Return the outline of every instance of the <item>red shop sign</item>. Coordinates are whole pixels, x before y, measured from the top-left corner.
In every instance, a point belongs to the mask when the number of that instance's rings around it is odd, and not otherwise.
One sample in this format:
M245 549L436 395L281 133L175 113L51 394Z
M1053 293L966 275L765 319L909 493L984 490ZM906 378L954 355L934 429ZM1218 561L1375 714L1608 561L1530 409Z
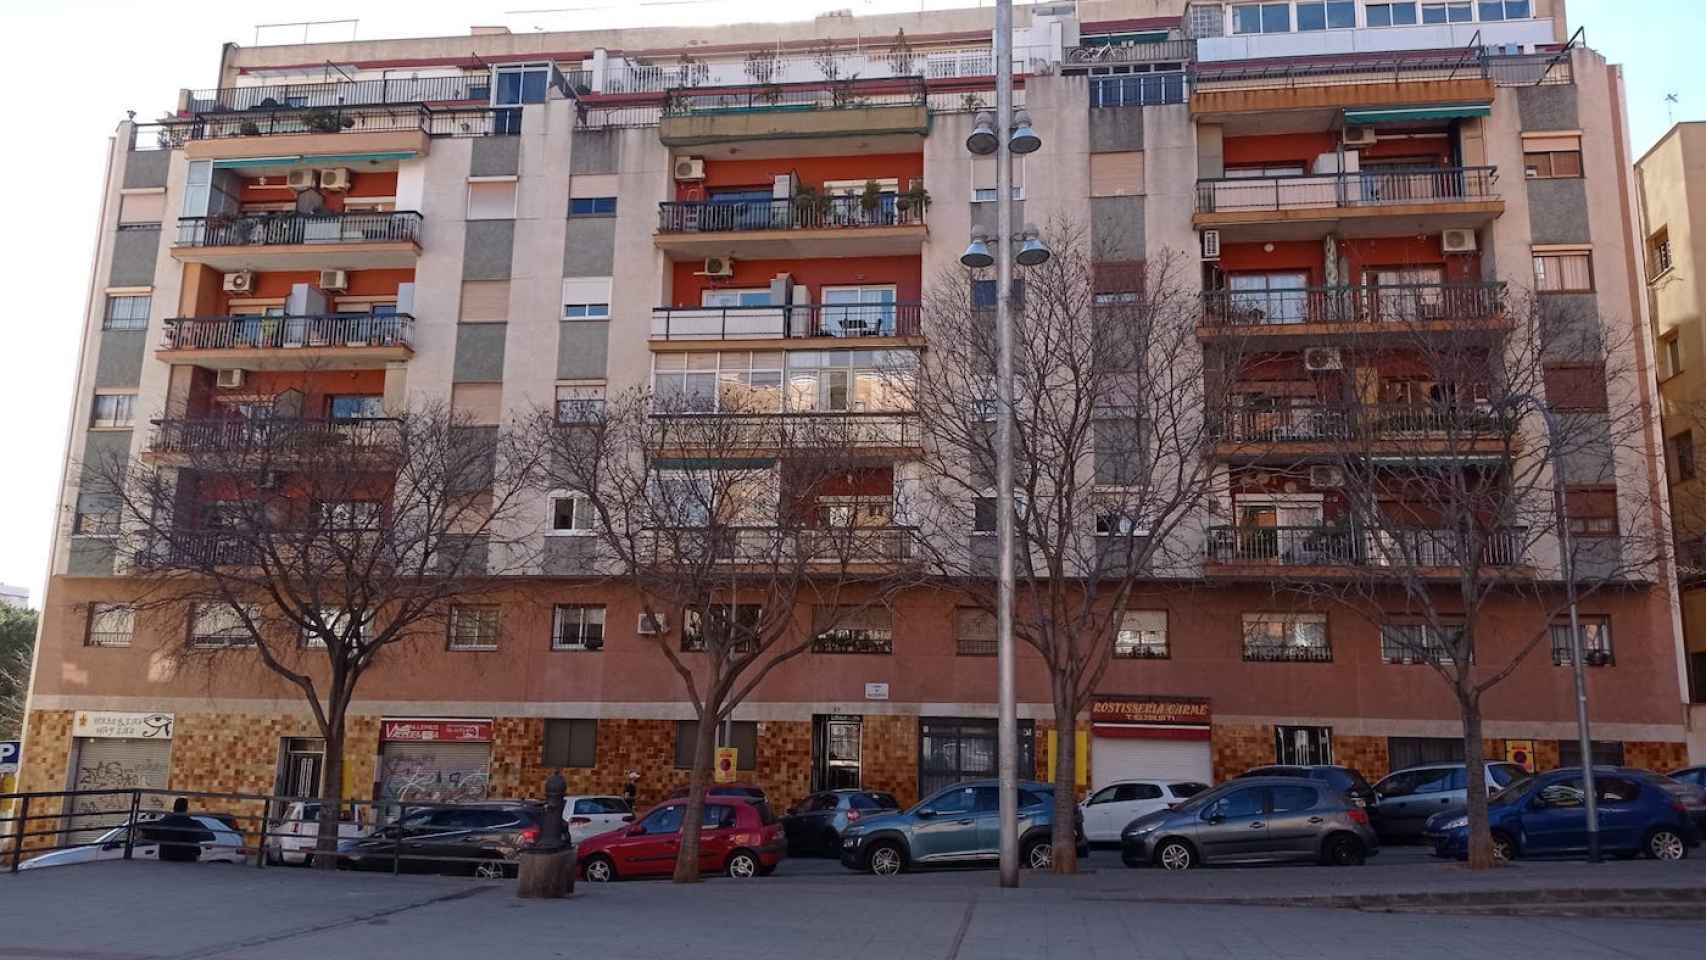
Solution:
M1098 736L1121 738L1207 740L1210 736L1212 717L1210 702L1205 698L1100 695L1092 698L1091 715L1094 733Z
M431 719L382 720L382 740L396 742L489 742L492 738L492 720Z

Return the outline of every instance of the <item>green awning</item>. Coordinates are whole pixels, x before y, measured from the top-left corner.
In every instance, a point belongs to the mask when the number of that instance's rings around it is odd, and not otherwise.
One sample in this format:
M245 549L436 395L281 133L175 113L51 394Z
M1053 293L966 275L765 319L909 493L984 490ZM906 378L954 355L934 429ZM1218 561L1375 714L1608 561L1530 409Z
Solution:
M380 151L375 152L317 155L301 155L218 159L213 162L214 168L233 168L310 165L317 166L351 165L368 162L385 162L412 159L418 155L416 151Z
M1490 116L1492 104L1463 104L1459 105L1439 105L1399 108L1345 110L1345 122L1349 125L1365 125L1377 123L1396 123L1416 121L1484 117Z

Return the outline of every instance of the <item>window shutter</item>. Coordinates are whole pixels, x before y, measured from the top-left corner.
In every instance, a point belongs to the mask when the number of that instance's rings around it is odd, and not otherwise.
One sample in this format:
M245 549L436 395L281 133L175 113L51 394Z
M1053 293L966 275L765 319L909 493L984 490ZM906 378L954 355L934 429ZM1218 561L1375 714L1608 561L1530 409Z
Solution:
M1092 154L1089 159L1090 183L1090 196L1095 197L1143 195L1144 191L1144 168L1143 153L1138 151Z

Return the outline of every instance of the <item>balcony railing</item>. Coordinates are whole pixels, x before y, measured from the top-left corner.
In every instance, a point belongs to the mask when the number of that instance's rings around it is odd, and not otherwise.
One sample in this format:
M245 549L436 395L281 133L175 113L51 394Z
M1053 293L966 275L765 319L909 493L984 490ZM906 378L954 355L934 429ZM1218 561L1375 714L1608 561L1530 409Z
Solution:
M150 543L137 559L143 567L203 569L212 566L248 566L254 564L259 555L254 538L245 538L221 531L174 531L171 537L162 537Z
M656 437L665 448L697 448L704 446L750 450L809 451L845 447L915 448L922 444L923 429L916 414L908 412L886 412L823 411L764 414L658 413L652 416L674 420L677 426Z
M187 106L188 112L195 114L214 112L278 109L297 107L328 107L384 104L486 102L490 100L491 73L483 72L455 76L412 78L385 78L369 80L243 86L191 91Z
M1330 645L1295 643L1256 643L1246 640L1243 646L1243 660L1253 662L1331 662L1333 658Z
M1222 526L1210 528L1208 560L1212 563L1269 565L1285 567L1459 567L1462 553L1455 530L1407 529L1368 531L1350 527L1312 526ZM1501 528L1484 535L1481 564L1492 566L1522 565L1526 531L1518 528Z
M886 337L915 337L921 335L921 304L878 304L705 307L693 308L657 308L653 310L651 339L748 339L879 336Z
M1107 65L1164 62L1190 62L1196 58L1196 41L1192 39L1173 39L1138 43L1085 45L1066 49L1066 61L1069 66L1082 64L1091 65Z
M893 194L885 194L874 207L867 208L861 196L814 198L810 200L784 199L722 203L712 202L664 202L659 204L659 233L693 233L912 226L924 224L924 210L919 206Z
M1458 203L1496 198L1496 167L1430 168L1389 170L1366 170L1357 173L1201 180L1198 184L1197 211L1201 213L1296 210L1300 209Z
M324 419L272 418L262 419L215 418L157 419L149 450L158 454L254 453L280 457L311 454L330 446L350 444L366 448L386 445L397 441L400 421L386 418Z
M1354 54L1262 60L1258 62L1198 62L1190 68L1192 88L1199 91L1290 88L1342 85L1350 83L1444 81L1484 79L1488 77L1487 58L1481 51L1456 50L1443 53L1433 52L1359 55Z
M328 107L254 109L241 112L202 114L188 124L190 138L199 140L262 136L347 133L430 132L431 111L420 105L385 106L381 105L353 106L339 105Z
M1500 281L1491 283L1358 286L1262 290L1216 290L1203 293L1205 324L1234 326L1339 325L1378 323L1413 324L1446 321L1489 321L1504 315L1506 285Z
M1443 405L1387 404L1361 406L1313 404L1267 409L1245 409L1234 412L1222 433L1222 440L1232 442L1277 443L1326 441L1428 439L1468 440L1503 436L1507 427L1491 410Z
M224 247L229 246L418 241L422 216L417 211L395 212L320 214L272 213L249 215L178 218L177 246Z
M1185 103L1187 98L1186 74L1182 72L1158 73L1089 77L1090 107L1143 106L1154 106Z
M755 84L707 89L689 87L670 89L667 94L662 117L675 117L758 112L805 112L823 110L843 110L901 106L926 106L927 92L923 77L914 76L876 82L851 80L788 84Z
M309 316L260 316L185 318L166 320L164 350L183 350L277 349L305 347L380 347L411 346L414 318L410 315L333 314Z
M654 562L667 563L680 553L682 562L701 561L707 551L714 551L716 560L733 564L799 564L820 565L888 563L913 559L917 528L896 526L820 529L757 527L661 528L646 531L639 544L639 552Z

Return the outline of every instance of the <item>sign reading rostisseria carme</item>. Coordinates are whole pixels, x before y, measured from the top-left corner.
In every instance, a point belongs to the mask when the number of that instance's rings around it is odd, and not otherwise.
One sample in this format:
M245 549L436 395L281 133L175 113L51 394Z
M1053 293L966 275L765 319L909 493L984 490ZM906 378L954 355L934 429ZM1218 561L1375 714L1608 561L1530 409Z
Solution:
M169 740L173 737L174 715L169 713L154 713L99 711L77 711L74 716L72 735L79 738L112 739Z
M1205 698L1110 695L1097 695L1091 701L1091 716L1094 732L1099 736L1169 739L1208 739L1212 716L1210 702Z

